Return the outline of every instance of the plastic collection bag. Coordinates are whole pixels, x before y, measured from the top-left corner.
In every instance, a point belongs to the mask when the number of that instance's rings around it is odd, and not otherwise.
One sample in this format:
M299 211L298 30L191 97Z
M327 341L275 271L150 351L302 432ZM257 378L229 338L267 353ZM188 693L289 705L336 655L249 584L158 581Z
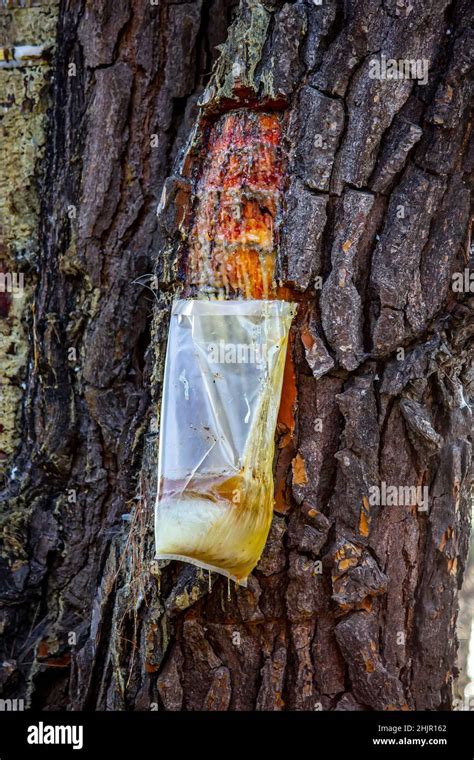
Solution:
M273 511L273 481L272 472L275 428L279 405L289 329L296 307L288 302L272 300L227 301L177 300L172 307L166 359L160 431L158 489L155 512L156 558L186 561L243 582L259 560L267 538Z

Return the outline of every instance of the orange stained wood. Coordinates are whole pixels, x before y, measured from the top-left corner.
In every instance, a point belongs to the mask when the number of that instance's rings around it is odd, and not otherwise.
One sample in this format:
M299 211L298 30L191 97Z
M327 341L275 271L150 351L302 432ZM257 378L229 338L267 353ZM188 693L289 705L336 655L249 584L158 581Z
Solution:
M234 295L259 299L276 297L274 275L277 240L276 224L280 209L282 185L281 118L278 114L241 109L221 115L211 127L203 172L197 184L195 214L189 240L189 282L194 285L214 288L225 296Z

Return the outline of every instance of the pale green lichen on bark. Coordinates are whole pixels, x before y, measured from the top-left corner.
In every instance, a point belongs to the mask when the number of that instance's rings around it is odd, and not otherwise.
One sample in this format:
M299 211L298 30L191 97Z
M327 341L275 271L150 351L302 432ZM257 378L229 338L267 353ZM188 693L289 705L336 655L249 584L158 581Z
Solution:
M25 323L30 320L31 298L35 285L34 269L38 250L39 200L37 181L40 175L40 163L44 154L48 103L47 88L51 54L55 43L58 2L53 0L40 6L0 8L0 99L3 108L1 128L0 195L0 273L17 277L16 283L21 283L20 277L23 273L23 282L15 294L6 278L2 279L1 289L9 295L8 313L0 322L0 354L2 358L0 374L0 473L5 469L19 441L19 411L23 392L22 381L29 350Z

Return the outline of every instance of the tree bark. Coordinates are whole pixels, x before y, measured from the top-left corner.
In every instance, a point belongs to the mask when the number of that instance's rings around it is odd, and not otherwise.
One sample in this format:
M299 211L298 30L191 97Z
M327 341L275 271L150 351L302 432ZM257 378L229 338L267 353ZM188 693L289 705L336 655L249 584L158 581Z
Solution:
M28 318L29 359L14 377L25 386L21 409L22 441L8 460L1 509L2 693L38 709L197 710L451 710L456 669L456 615L468 549L472 373L469 354L474 300L453 287L452 275L468 268L472 113L471 108L473 39L467 2L267 2L225 0L147 3L142 0L60 3L39 218L36 290ZM278 123L276 205L270 214L279 295L298 301L277 436L275 517L264 554L245 590L181 562L155 563L152 536L162 371L170 300L180 294L199 294L204 286L194 256L208 168L217 158L214 145L231 113L239 125L259 113ZM428 60L428 82L371 77L373 60ZM374 487L428 488L427 510L410 496L397 505L373 504ZM247 147L262 162L262 144L250 135ZM226 297L241 295L238 285L229 283ZM155 297L135 280L152 285Z

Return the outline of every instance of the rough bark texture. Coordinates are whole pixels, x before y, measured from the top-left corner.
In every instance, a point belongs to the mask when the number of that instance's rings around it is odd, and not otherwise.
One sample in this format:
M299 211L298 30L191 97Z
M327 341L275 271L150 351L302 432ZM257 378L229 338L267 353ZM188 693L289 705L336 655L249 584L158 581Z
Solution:
M0 555L2 618L0 686L4 697L25 697L31 707L46 709L287 710L451 709L455 673L457 600L468 550L472 371L469 365L473 297L452 290L451 275L468 267L469 188L473 38L467 0L262 3L251 0L236 8L230 0L146 3L141 0L79 1L60 4L40 218L38 276L22 411L23 441L8 462L0 516L4 540ZM151 538L161 376L170 298L189 286L187 260L200 179L205 169L210 128L224 111L255 108L279 113L284 127L285 197L278 223L278 273L283 289L300 303L284 390L275 467L277 509L264 556L245 589L232 587L183 563L156 566ZM372 58L428 59L429 82L370 78ZM371 504L371 486L428 487L428 510L411 501L395 507ZM158 303L133 281L155 271Z

